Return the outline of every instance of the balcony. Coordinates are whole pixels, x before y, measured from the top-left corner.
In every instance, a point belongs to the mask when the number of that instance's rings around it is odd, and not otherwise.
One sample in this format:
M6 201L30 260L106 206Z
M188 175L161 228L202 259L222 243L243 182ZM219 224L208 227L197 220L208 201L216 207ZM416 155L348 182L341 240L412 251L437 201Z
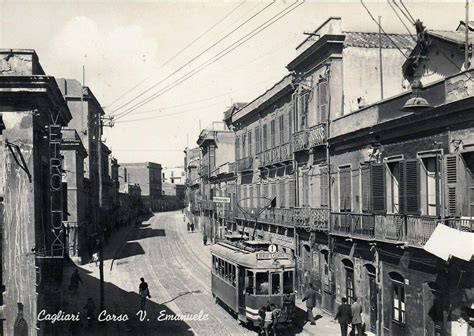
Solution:
M280 146L280 160L283 161L289 161L293 160L293 156L292 143L290 142Z
M207 166L201 166L200 173L201 176L204 177L209 177L209 167Z
M270 149L264 151L259 154L259 167L263 167L273 165L277 165L282 163L286 161L290 161L293 159L292 144L290 143L285 143L274 148Z
M253 159L252 157L248 157L246 158L245 158L238 160L238 170L239 172L251 170L253 169Z
M298 228L304 229L308 231L328 231L329 210L326 208L317 208L303 207L294 209L294 219L295 227Z
M330 233L336 235L359 238L366 240L374 240L402 244L422 248L431 236L439 222L456 229L464 231L473 232L474 228L474 220L466 219L443 219L439 220L435 217L421 216L415 216L395 214L378 215L370 214L340 213L331 213L330 220L331 222Z
M303 130L293 134L293 151L296 152L306 150L310 149L309 148L309 134L308 130Z
M326 143L326 124L319 124L314 126L309 129L309 146L312 147L323 145Z

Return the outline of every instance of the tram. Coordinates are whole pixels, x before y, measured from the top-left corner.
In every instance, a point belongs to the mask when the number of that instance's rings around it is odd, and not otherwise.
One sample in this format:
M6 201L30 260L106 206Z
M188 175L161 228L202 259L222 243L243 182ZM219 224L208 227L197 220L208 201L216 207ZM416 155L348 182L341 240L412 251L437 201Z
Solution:
M214 297L226 305L237 317L241 321L249 327L255 327L259 325L259 309L266 306L270 303L280 310L277 323L281 325L289 324L293 321L295 312L295 296L294 292L295 274L295 265L291 255L280 252L271 253L266 250L270 244L259 241L220 241L211 248L212 260L212 293Z

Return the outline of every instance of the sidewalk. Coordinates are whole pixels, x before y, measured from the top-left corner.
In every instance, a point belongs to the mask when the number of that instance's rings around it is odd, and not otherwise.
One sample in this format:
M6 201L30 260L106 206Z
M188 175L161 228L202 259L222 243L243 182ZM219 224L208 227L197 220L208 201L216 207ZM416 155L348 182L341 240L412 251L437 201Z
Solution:
M197 231L193 232L187 232L186 222L183 222L180 216L177 221L179 228L178 232L182 235L184 241L188 242L188 246L192 251L196 257L197 261L205 265L211 270L211 257L210 248L212 245L203 246L202 233ZM340 328L338 323L331 321L334 319L330 315L323 312L319 309L314 308L313 314L320 314L315 326L307 322L302 328L302 332L298 335L315 335L336 336L340 336ZM298 315L302 317L306 316L306 304L299 299L296 299L296 307L301 310Z

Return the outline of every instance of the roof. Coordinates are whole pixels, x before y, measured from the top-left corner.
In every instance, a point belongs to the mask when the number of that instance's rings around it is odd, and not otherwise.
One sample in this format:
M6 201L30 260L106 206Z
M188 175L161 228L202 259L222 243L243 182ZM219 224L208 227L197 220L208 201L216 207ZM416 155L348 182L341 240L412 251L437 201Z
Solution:
M442 39L449 42L454 43L461 45L465 44L465 32L459 31L454 31L432 30L428 30L427 33L431 36ZM474 43L474 34L469 34L469 41L470 43Z
M342 32L346 36L343 45L346 47L379 48L379 33L371 32ZM391 49L397 48L392 42L392 41L401 49L413 49L415 46L415 42L411 36L407 34L382 34L381 36L382 48Z

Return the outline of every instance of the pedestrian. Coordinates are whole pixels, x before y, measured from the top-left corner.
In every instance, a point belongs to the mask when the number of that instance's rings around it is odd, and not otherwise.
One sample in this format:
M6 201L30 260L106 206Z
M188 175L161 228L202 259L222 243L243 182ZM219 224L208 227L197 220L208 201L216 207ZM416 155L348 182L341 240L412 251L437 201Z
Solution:
M258 313L259 317L258 318L260 330L259 335L263 335L265 332L264 326L265 322L265 313L267 308L266 306L262 306L259 310Z
M69 289L73 291L73 294L76 294L78 290L79 282L82 284L82 280L79 274L78 269L75 269L71 276L70 281Z
M272 321L273 319L272 328L273 334L276 335L276 327L277 329L278 320L281 314L281 309L277 308L273 303L270 305L272 312Z
M347 305L347 300L344 296L344 298L342 298L342 304L338 307L337 312L335 316L334 321L337 319L339 324L340 324L341 336L347 336L347 332L348 326L352 321L352 311L351 307L348 303Z
M317 293L315 289L314 288L312 283L309 283L309 286L306 291L302 302L306 301L307 313L307 318L311 323L311 325L316 325L315 320L313 314L313 308L315 307L316 303L316 297Z
M98 266L99 259L98 252L96 252L92 254L92 257L90 262L92 265L92 262L94 262L96 267Z
M191 231L194 232L195 230L195 228L194 223L191 223Z
M203 234L203 243L205 247L207 244L207 239L208 239L206 234Z
M187 226L187 231L189 232L191 228L191 225L188 221Z
M356 335L355 334L356 329L357 330L357 334L358 336L363 335L362 328L362 306L359 301L358 303L358 298L354 296L354 301L352 305L351 304L352 322L351 320L352 326L352 334Z
M143 277L139 279L141 282L139 286L139 295L141 300L140 302L140 306L141 310L145 310L146 301L146 297L151 298L151 296L149 290L148 285L145 281Z
M94 315L95 309L95 303L92 298L89 297L87 302L84 308L86 311L86 317L88 321L88 326L91 327L92 325L92 323L95 318L95 313Z
M307 289L311 280L311 276L309 271L306 269L305 268L303 275L303 283L304 287L302 293L304 293Z
M264 325L265 336L269 336L269 329L270 331L273 323L273 313L270 305L268 305L265 312Z

